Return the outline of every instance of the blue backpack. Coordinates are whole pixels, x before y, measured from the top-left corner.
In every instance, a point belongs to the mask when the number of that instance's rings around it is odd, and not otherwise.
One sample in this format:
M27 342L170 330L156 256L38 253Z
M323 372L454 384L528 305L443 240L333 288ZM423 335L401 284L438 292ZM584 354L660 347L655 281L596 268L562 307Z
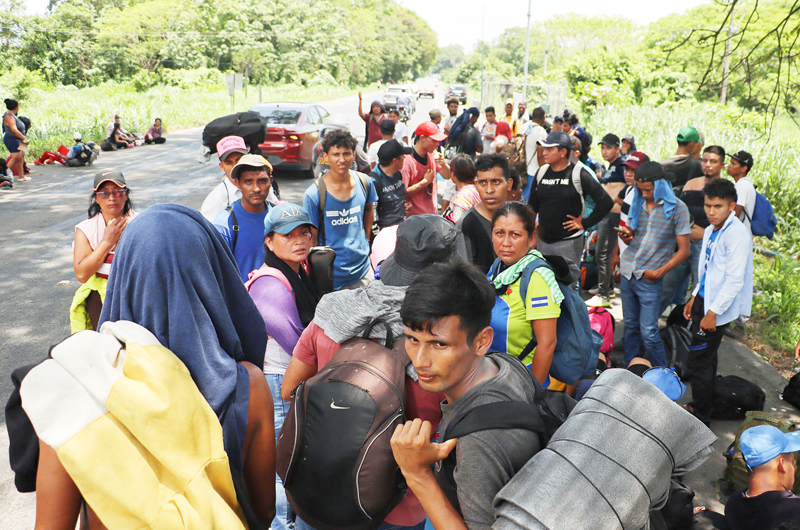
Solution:
M745 215L751 222L751 231L754 236L766 236L769 240L773 239L775 229L777 224L777 220L774 214L774 208L764 194L756 191L756 199L752 218L749 217L745 210Z
M578 293L569 286L572 281L568 263L562 256L545 256L546 261L538 259L530 263L522 273L520 295L525 302L531 276L538 267L545 267L553 271L564 299L561 303L561 315L557 321L557 342L552 361L550 373L556 379L567 384L573 384L585 375L594 371L603 342L603 337L591 328L587 306ZM535 336L519 356L520 360L524 360L536 345Z

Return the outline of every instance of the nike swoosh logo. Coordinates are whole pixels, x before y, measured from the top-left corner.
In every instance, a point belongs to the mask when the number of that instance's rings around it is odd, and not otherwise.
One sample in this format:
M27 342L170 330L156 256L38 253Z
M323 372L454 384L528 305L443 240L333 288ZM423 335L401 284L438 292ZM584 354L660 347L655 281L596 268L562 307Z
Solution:
M334 400L332 400L330 407L331 408L335 410L347 410L351 408L349 407L344 407L336 406Z

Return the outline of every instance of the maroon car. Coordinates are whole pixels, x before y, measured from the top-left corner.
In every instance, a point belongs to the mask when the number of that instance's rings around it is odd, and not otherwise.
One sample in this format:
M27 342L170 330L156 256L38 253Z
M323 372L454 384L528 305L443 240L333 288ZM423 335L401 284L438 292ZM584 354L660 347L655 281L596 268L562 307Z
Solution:
M329 113L322 107L316 104L298 103L263 103L252 106L249 110L258 113L267 119L267 129L266 140L259 146L275 169L289 169L313 172L312 149L319 138L319 133L323 126L323 119L328 117Z

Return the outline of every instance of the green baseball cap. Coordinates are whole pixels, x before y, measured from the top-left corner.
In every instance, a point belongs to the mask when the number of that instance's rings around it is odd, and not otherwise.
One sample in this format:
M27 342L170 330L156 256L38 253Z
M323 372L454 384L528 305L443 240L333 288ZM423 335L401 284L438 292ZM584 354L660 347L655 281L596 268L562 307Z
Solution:
M682 142L700 142L699 132L694 127L686 126L679 131L677 135L677 141Z

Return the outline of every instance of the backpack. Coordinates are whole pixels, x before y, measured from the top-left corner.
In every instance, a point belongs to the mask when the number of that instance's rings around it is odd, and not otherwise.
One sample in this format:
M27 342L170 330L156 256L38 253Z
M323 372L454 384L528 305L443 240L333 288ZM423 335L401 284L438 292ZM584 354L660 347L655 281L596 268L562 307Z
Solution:
M554 434L565 421L575 406L576 401L563 392L553 392L544 390L539 382L521 362L517 360L514 363L516 370L523 370L530 377L534 390L534 403L511 401L500 401L477 406L451 418L441 438L442 443L454 438L459 438L475 432L496 429L523 429L537 433L541 450L545 447ZM446 490L457 491L453 473L456 466L456 448L441 463L441 475L446 481Z
M719 420L735 420L745 418L747 411L763 411L766 397L764 391L757 385L740 377L734 375L726 376L717 375L714 385L714 394L712 408L712 418Z
M233 232L233 239L231 247L231 253L234 253L238 239L238 233L240 229L232 204L227 206L225 210L229 213L232 223L231 228ZM276 205L268 201L265 201L267 209Z
M281 477L291 506L304 521L318 530L345 528L352 530L374 530L382 523L388 513L398 505L406 493L405 483L392 454L390 440L396 426L405 423L405 370L410 361L404 350L404 341L395 342L387 324L387 347L368 340L372 327L382 321L374 320L361 336L344 342L328 364L313 377L299 385L292 393L292 402L277 442L277 473Z
M210 153L216 153L216 145L223 138L229 136L238 136L242 138L249 149L250 154L264 155L259 146L266 138L267 120L258 113L247 111L221 117L213 120L206 125L203 131L202 138L203 145L210 149Z
M327 196L327 190L322 175L315 180L315 184L318 188L319 204L319 217L318 244L322 246L326 246L325 229L325 208ZM369 190L368 177L363 172L349 170L357 176L365 192L365 201L368 197L368 188Z
M783 391L782 398L783 400L797 408L800 408L800 373L794 375L786 386Z
M749 483L748 469L742 454L740 446L740 436L748 428L760 425L771 425L786 433L798 429L792 421L759 411L748 411L745 416L745 420L741 424L733 442L729 445L724 454L727 462L723 477L732 491L748 487ZM800 467L796 471L796 479L792 490L795 494L800 493Z
M668 325L659 331L666 351L669 368L675 368L675 372L681 380L687 380L691 377L688 368L688 362L689 348L692 342L692 334L687 328L679 325Z
M774 207L763 193L756 191L756 199L752 219L747 214L745 209L745 216L750 220L751 224L750 228L751 232L754 236L765 236L771 240L774 236L774 231L777 225L777 220L774 213Z
M527 175L527 168L529 161L526 152L526 143L527 135L522 134L518 134L502 148L501 153L508 161L510 168L515 171L517 175L521 177Z
M544 256L545 260L537 259L530 263L522 273L520 283L520 292L523 302L527 302L527 291L531 276L538 267L547 267L555 273L557 283L565 299L561 303L561 315L557 320L557 342L553 356L550 373L556 379L568 385L573 384L583 376L593 371L603 342L603 337L591 328L587 306L578 293L569 286L572 281L569 271L569 266L564 258L559 256ZM537 342L534 336L518 357L520 361L524 360L536 346Z
M582 206L581 217L586 217L586 203L582 188L581 177L581 169L585 168L584 164L580 163L573 166L572 177L572 182L575 189L579 194ZM537 187L550 167L549 163L539 167L539 170L536 176L536 181Z
M614 343L615 321L611 313L604 308L600 307L593 307L588 309L590 325L590 327L603 337L603 343L600 349L600 353L608 354L614 347Z

